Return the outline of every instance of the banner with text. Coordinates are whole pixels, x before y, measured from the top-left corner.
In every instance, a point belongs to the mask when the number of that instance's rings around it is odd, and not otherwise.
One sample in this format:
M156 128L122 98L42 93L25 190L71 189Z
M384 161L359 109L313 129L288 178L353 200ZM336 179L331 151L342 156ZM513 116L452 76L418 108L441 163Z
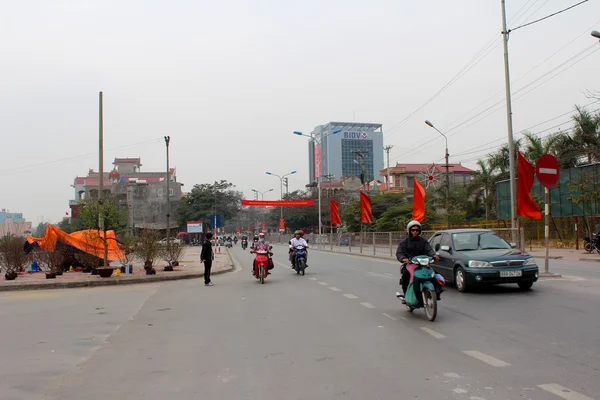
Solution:
M312 206L314 206L314 200L242 200L242 206L261 206L284 207Z

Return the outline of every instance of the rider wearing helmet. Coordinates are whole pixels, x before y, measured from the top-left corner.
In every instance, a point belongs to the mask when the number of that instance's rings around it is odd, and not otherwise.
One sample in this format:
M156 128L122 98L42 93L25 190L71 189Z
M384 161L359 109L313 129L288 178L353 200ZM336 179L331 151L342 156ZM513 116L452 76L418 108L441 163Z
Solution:
M268 251L269 264L268 269L271 270L274 268L274 264L271 258L272 252L269 244L265 238L265 234L262 232L254 238L258 238L253 244L250 252L253 253L259 250ZM254 275L254 267L252 270L253 277Z
M413 257L424 255L432 257L437 261L440 259L426 239L421 236L422 228L420 222L415 220L408 222L407 229L408 236L399 243L396 253L396 258L402 263L401 274L401 283L404 295L406 294L406 291L410 282L410 273L407 271L406 266Z
M295 262L296 254L294 250L296 246L304 246L305 250L308 249L308 245L307 241L303 237L303 231L299 230L294 231L294 238L291 239L289 243L289 256L292 268L295 268ZM305 256L305 262L307 258L307 252ZM305 263L305 268L308 267Z

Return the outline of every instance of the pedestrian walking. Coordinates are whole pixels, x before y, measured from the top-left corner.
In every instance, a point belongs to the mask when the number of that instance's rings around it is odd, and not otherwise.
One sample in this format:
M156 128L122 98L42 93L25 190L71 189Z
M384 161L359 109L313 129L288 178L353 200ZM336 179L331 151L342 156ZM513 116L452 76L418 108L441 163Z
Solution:
M210 231L206 235L205 240L202 246L200 257L200 262L204 264L204 280L206 286L214 286L210 278L210 274L213 260L214 260L214 255L212 247L212 243L211 240L213 235Z

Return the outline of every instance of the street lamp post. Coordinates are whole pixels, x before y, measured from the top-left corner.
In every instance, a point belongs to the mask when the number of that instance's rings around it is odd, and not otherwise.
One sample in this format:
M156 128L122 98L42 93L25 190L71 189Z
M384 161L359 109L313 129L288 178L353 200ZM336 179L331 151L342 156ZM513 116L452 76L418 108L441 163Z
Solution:
M591 36L596 37L594 38L600 39L600 33L599 31L595 31L595 30L591 32Z
M450 190L449 167L449 160L448 145L447 136L443 133L437 128L428 120L424 122L429 126L434 129L444 137L446 145L445 152L445 158L446 180L446 206L447 226L448 230L450 228L449 219L449 213L448 215L449 209Z
M264 195L265 193L273 191L273 189L265 190L267 191L262 191L262 192L255 189L251 189L256 195L257 199L259 194L261 195L261 200L264 200ZM265 209L263 206L263 222L265 219ZM266 224L266 221L265 222Z
M318 221L319 237L322 231L321 210L321 174L317 177L318 199ZM321 135L318 140L317 137L311 133L310 135L306 135L299 131L294 131L293 133L300 136L306 136L310 138L320 145L324 138L341 132L341 129L337 129L326 135ZM321 160L318 161L321 162Z
M164 138L166 146L166 166L167 172L166 185L167 207L166 219L167 223L167 229L166 233L167 243L167 249L171 248L170 247L170 175L169 154L170 136L165 136Z
M279 178L280 180L280 185L281 195L280 199L283 200L283 179L288 176L296 173L297 171L295 170L291 172L282 176L272 173L267 171L266 173L267 175L271 175ZM281 218L283 218L283 206L281 206L280 217Z

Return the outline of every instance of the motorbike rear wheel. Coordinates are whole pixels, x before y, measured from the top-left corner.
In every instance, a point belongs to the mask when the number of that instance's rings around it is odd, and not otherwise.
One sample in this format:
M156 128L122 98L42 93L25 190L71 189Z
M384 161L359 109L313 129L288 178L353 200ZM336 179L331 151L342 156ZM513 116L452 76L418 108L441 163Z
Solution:
M423 293L423 303L426 315L429 321L434 321L437 315L437 299L435 293L431 292L429 289L424 287L422 291Z
M264 284L265 278L265 270L264 266L260 266L259 269L259 276L261 284Z

